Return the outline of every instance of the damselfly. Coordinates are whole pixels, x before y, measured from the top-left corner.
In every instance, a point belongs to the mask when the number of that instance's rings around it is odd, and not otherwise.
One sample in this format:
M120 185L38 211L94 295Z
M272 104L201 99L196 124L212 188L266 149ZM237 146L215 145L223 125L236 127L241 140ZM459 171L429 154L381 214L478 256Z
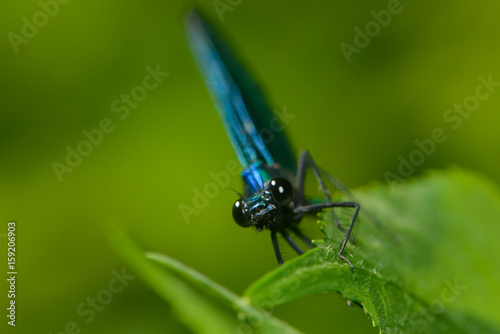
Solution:
M316 165L307 151L301 151L297 164L292 150L283 131L273 133L273 140L265 140L261 134L263 129L268 128L273 119L273 114L257 85L212 26L195 10L186 15L185 21L186 29L191 48L233 147L243 168L244 193L233 205L232 214L235 222L242 227L254 227L258 232L266 229L270 231L273 246L279 264L284 263L278 243L277 235L281 234L293 249L300 255L303 251L290 234L297 237L309 246L314 247L310 240L300 231L298 224L305 215L317 214L326 209L330 209L336 224L345 235L337 255L353 268L351 263L343 254L350 237L359 209L359 204L353 201L335 201L325 183L325 175ZM324 200L312 199L304 194L307 169L312 170ZM340 208L350 208L352 212L347 229L342 228L335 210ZM347 189L334 179L334 184L337 192L347 192Z

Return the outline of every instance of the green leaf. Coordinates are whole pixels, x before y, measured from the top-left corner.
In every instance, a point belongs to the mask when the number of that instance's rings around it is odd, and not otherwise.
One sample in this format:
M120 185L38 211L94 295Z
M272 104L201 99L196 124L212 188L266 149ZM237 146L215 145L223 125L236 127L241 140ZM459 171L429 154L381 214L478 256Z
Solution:
M121 232L115 230L110 236L112 243L116 249L134 270L139 275L172 307L179 317L194 333L300 333L299 331L276 318L266 311L251 305L247 299L238 296L191 268L167 256L154 253L147 253L145 257L143 252L134 242Z
M421 179L417 179L391 187L377 186L356 193L363 213L359 220L356 232L356 245L349 243L345 255L355 266L354 270L336 256L343 236L331 223L319 222L327 238L316 242L318 247L272 271L250 286L245 294L255 306L272 307L309 294L330 291L340 292L346 299L359 303L382 333L402 332L407 333L500 333L499 308L497 304L500 299L500 244L497 240L500 233L500 192L488 179L455 168L444 173L433 172Z

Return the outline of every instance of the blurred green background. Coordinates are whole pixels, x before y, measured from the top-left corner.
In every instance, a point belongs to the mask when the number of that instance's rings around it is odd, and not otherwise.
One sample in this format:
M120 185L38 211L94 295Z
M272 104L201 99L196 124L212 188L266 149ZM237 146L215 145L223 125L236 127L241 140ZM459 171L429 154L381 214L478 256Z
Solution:
M223 171L234 154L186 44L182 28L182 13L196 4L231 37L241 57L264 86L272 106L296 115L286 129L295 149L309 149L318 164L352 188L385 181L384 172L398 173L399 155L407 159L417 147L414 141L429 138L434 128L442 128L448 137L411 175L416 177L428 168L443 168L455 164L478 171L498 182L500 89L484 100L456 130L442 118L446 110L474 95L479 75L500 82L499 3L490 1L479 4L467 1L401 1L399 13L347 62L339 46L343 42L354 45L355 30L374 20L371 12L387 9L388 1L347 2L343 1L208 1L74 1L51 8L53 16L39 14L43 7L36 1L4 2L0 22L2 36L0 69L2 77L0 125L0 234L6 233L8 220L17 221L17 333L60 333L71 320L85 333L189 333L170 308L136 277L89 321L77 313L78 306L107 288L115 270L120 272L125 265L108 244L104 231L108 223L122 226L147 249L165 253L202 272L237 293L277 265L268 235L239 228L232 220L230 211L236 194L225 189L186 224L178 208L181 203L192 205L195 188L201 189L212 180L208 173ZM359 308L348 308L339 295L309 297L276 309L274 314L307 333L317 333L332 330L345 333L376 332ZM71 172L63 174L61 183L53 168L53 161L65 164L68 146L74 149L85 137L82 130L92 131L107 117L114 127ZM141 85L149 67L171 73L122 120L111 108L112 102ZM24 18L33 23L34 17L40 26L35 31L24 30L31 37L13 46L11 32L23 38ZM1 305L7 305L5 279L0 282ZM229 187L241 189L240 177L232 177ZM6 240L0 237L3 262L6 257ZM221 17L213 5L228 6Z

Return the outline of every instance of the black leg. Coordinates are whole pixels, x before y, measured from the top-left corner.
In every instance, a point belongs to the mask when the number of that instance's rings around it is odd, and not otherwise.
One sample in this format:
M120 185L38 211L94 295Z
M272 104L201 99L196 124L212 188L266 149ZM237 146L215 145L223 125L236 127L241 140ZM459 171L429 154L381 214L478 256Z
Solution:
M295 202L295 206L301 206L305 205L304 190L306 173L308 166L312 169L319 185L327 200L327 202L332 203L331 197L329 192L324 182L318 167L317 167L308 151L302 151L299 156L297 172L297 186ZM337 216L332 207L332 215L334 218L335 223L338 228L345 233L347 232L340 224Z
M346 206L349 207L354 207L355 209L352 220L351 220L349 228L340 250L338 254L338 256L348 263L353 271L354 267L350 261L346 259L343 255L344 250L350 237L352 230L360 208L359 204L354 202L349 203L349 202L343 202L345 203L340 203L338 204L343 204L350 203L348 204L354 204L354 206Z
M303 251L290 236L285 230L280 230L280 232L293 249L300 255L301 255L304 253Z
M356 219L360 208L359 204L355 202L336 202L334 203L323 203L308 205L301 206L294 209L294 213L300 214L311 213L315 213L327 208L331 208L340 207L346 207L355 208L355 210L348 229L344 240L342 243L338 256L350 265L351 270L355 268L350 261L343 256L344 251L351 234Z
M295 234L296 235L309 247L312 248L317 247L311 242L310 238L306 237L296 226L294 226L290 228Z
M277 230L273 229L271 231L271 237L273 246L277 260L279 265L282 265L283 263L282 255L281 254L278 243L276 231Z
M364 215L369 219L366 220L371 222L379 229L389 237L394 244L400 244L399 238L393 231L388 228L379 220L369 211L365 207L364 211ZM337 187L341 192L345 194L349 201L354 201L354 198L350 191L337 179L329 175L324 175L323 173L323 177L327 177L328 181ZM351 236L351 241L354 242L352 235Z

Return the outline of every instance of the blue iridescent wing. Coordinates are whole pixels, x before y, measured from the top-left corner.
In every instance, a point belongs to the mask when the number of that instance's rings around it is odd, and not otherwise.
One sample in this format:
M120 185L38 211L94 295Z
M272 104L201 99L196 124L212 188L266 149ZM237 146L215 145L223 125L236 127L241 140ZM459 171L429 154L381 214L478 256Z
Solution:
M296 161L291 148L283 131L273 133L273 139L266 142L260 134L264 130L269 130L276 121L275 117L258 86L226 44L207 21L195 10L186 15L185 24L190 46L208 88L214 101L218 112L234 149L243 168L247 169L250 165L261 162L270 166L276 163L292 172L296 170Z

